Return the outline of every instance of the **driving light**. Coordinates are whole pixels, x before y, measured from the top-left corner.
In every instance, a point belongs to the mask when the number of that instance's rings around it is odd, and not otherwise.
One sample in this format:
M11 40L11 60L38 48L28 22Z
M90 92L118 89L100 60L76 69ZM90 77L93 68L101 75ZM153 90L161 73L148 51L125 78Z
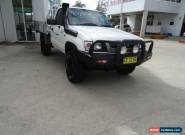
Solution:
M136 44L133 48L133 53L135 53L135 54L139 52L139 46L137 45Z
M94 50L97 51L102 50L102 44L100 43L96 43L94 46Z
M124 46L121 48L121 52L119 53L123 54L127 53L127 48L128 47Z

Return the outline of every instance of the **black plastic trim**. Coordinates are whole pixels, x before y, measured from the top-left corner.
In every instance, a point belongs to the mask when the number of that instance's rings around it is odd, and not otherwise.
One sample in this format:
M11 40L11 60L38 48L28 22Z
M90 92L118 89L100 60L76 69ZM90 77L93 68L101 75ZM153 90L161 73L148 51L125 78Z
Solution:
M67 22L67 11L69 7L69 4L67 3L63 3L62 5L63 15L64 13L63 17L64 31L68 34L73 36L76 37L78 36L78 32L75 31L69 28Z
M122 64L122 62L123 58L131 56L137 56L138 58L138 62L134 64L129 64L130 67L131 66L138 66L150 59L151 59L152 55L153 43L152 41L147 41L147 43L151 43L150 45L151 51L145 51L145 45L145 41L141 41L143 45L143 49L144 49L140 54L127 54L121 55L120 52L119 48L124 45L123 43L120 47L116 47L118 48L118 52L114 54L115 53L104 53L98 52L100 53L93 53L92 51L92 54L86 52L82 52L78 50L78 54L79 60L82 64L83 65L88 69L97 70L114 70L118 68L123 68L127 66L129 65L127 65ZM106 60L109 62L107 63L101 64L97 64L96 61L99 60Z
M79 52L79 60L87 67L91 69L96 69L109 70L113 70L122 67L129 66L127 65L123 65L122 62L123 58L131 56L137 56L138 58L138 62L134 64L130 64L128 65L134 66L138 66L145 62L146 61L150 59L151 59L152 55L153 45L153 41L132 40L114 41L108 41L100 40L95 42L94 42L90 49L89 53L85 52ZM99 52L97 53L93 51L94 45L98 42L109 42L109 43L113 42L118 44L118 46L116 48L116 53L112 53L106 52L108 53L102 52L103 53ZM139 53L137 54L132 53L128 53L123 55L120 54L121 47L125 45L127 46L128 44L126 43L141 43L142 47L141 50L143 50ZM97 65L96 60L106 60L109 62L105 64L98 64ZM149 50L145 50L146 48L146 43L150 43L149 46Z

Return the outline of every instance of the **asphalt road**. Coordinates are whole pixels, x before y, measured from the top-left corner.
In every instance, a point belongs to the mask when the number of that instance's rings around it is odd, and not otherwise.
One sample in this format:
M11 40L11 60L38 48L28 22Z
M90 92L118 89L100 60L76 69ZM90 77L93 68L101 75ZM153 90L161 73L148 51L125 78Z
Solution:
M185 44L180 44L174 41L159 41L155 40L154 56L150 61L137 68L133 74L127 77L118 76L115 72L98 72L100 71L89 72L84 82L77 85L70 84L66 78L64 60L64 55L55 49L51 57L45 57L40 54L40 49L38 45L0 45L0 135L147 135L150 127L170 126L181 127L185 129Z

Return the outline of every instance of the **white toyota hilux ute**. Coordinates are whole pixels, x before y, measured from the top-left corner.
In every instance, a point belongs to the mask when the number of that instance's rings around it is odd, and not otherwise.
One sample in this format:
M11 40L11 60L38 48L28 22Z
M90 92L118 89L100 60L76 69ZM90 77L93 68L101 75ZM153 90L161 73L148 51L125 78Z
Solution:
M90 10L78 8L69 8L68 4L64 3L61 8L58 9L55 19L48 19L47 22L47 33L40 32L41 51L44 56L48 56L51 55L52 46L58 49L65 54L65 58L66 72L68 78L72 83L76 83L82 81L84 77L84 73L85 69L94 70L103 70L107 71L112 70L116 70L119 74L126 75L130 74L134 71L136 66L140 65L144 62L152 58L153 41L145 41L141 38L135 35L113 28L110 22L106 16L101 12Z

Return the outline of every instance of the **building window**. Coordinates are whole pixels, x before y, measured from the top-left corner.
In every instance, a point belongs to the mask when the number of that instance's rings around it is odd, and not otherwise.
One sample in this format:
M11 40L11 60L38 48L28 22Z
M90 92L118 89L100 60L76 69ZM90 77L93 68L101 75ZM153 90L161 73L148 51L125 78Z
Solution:
M181 3L181 0L164 0L162 1L167 1L172 2Z
M108 5L110 6L117 5L123 3L127 3L132 2L137 0L109 0Z
M154 15L149 15L147 19L147 25L152 26L153 24L154 19Z
M158 21L158 26L161 26L162 24L162 22L160 21Z

